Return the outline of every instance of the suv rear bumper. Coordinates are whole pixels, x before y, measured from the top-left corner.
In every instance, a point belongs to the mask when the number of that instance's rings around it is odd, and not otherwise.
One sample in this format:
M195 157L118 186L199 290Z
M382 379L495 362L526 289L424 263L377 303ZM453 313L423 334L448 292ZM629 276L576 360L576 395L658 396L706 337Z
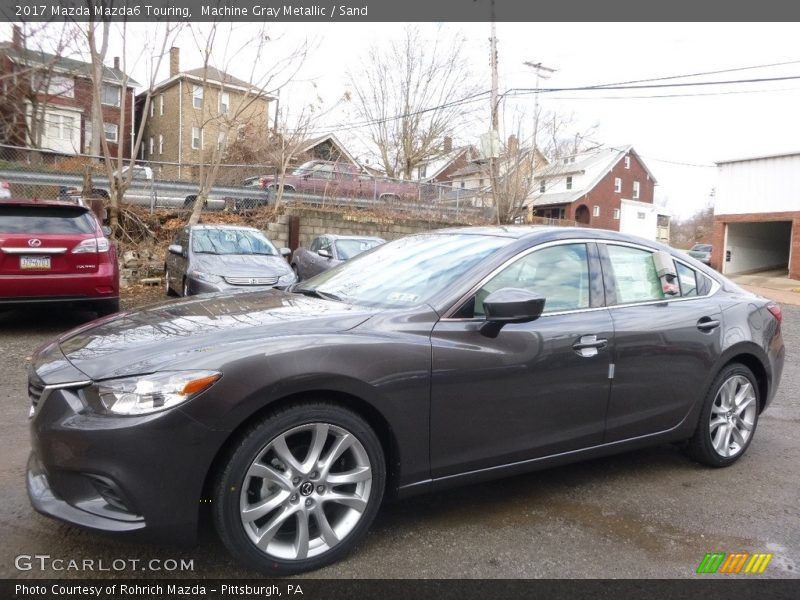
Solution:
M101 265L97 272L73 274L48 274L19 276L15 275L0 275L0 304L9 304L33 302L71 302L89 300L116 299L119 295L118 273L109 265Z

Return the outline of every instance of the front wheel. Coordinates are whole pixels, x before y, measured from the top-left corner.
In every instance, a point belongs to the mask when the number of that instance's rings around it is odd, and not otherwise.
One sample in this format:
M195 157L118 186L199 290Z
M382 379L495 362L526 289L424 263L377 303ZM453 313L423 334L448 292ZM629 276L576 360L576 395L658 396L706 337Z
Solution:
M722 370L712 384L705 399L698 426L687 447L688 454L700 463L713 467L724 467L733 464L744 454L752 440L758 420L758 412L761 400L757 382L751 370L743 364L732 363Z
M373 430L359 415L338 406L324 403L306 403L283 409L255 424L231 450L228 460L218 478L213 505L215 525L224 544L234 556L250 567L270 576L285 575L316 569L341 559L360 541L375 517L383 495L386 473L382 448Z

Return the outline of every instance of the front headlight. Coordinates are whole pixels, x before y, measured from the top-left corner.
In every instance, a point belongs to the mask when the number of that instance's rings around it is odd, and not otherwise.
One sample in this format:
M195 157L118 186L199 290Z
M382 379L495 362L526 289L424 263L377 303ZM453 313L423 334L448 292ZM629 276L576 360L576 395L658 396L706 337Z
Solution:
M222 281L222 277L218 275L203 272L199 271L192 271L191 274L194 278L204 282L213 283L218 283Z
M210 387L221 377L221 373L213 371L174 371L99 382L94 386L94 395L100 400L97 408L109 414L122 415L143 415L171 408L180 404Z
M276 285L285 286L295 283L297 279L293 271L291 271L286 274L280 277Z

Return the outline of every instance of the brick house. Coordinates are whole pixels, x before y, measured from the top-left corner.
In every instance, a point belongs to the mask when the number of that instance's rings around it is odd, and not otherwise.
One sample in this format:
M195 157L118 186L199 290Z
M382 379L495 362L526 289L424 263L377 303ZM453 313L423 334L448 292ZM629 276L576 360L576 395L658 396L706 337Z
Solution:
M21 30L15 26L12 41L0 43L0 73L3 83L0 93L0 144L40 148L53 155L72 155L88 152L91 144L93 91L92 64L26 48ZM130 158L134 115L134 88L140 84L124 74L119 67L119 59L115 57L113 68L104 66L101 94L103 129L111 154L116 156L121 143L124 158ZM125 130L121 132L122 112L122 88L127 79L125 97Z
M741 274L772 270L787 272L792 279L800 279L800 152L717 162L718 178L715 199L711 265L724 274Z
M428 183L438 183L446 185L452 185L452 176L478 158L477 150L472 146L462 146L454 148L452 138L448 136L444 138L440 154L423 161L412 171L412 180Z
M248 83L212 67L180 71L180 50L174 47L170 51L170 65L169 78L154 87L149 108L144 115L145 92L137 97L137 121L145 120L140 159L150 162L160 178L175 179L197 179L200 163L208 163L214 151L222 151L234 138L239 128L248 125L268 131L269 104L274 98Z
M602 148L560 158L536 172L534 192L528 204L533 214L541 217L571 220L583 225L635 234L652 239L656 238L667 216L653 204L656 179L631 145L620 148Z

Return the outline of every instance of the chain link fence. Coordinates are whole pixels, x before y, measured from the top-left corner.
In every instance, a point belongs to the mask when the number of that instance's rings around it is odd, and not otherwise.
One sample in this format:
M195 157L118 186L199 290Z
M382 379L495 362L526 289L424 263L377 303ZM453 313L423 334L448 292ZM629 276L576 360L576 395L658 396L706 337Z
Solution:
M444 184L392 179L366 173L351 164L314 161L282 173L271 164L220 164L214 182L207 195L205 210L243 212L281 203L329 207L342 206L359 208L382 209L415 217L460 220L471 218L489 220L495 215L484 192ZM41 198L110 197L111 185L101 158L88 155L65 155L47 151L0 144L0 195L22 198ZM136 161L133 167L127 159L122 169L114 171L113 176L127 179L129 169L133 169L133 175L123 198L125 202L149 208L189 209L193 207L211 165L147 161Z

